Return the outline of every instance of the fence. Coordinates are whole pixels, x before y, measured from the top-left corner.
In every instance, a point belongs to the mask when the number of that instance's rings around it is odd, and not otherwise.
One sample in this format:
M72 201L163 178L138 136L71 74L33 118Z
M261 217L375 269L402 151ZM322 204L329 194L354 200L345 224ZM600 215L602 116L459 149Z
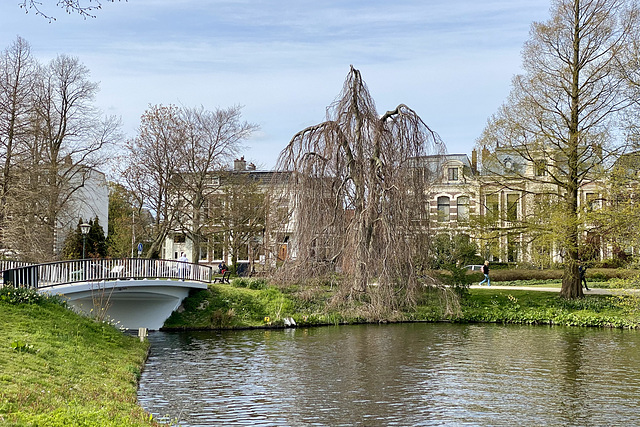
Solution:
M19 261L7 260L0 260L0 272L7 270L25 266L32 265L32 263L23 262Z
M138 279L171 279L211 283L212 270L211 266L206 266L172 260L158 260L131 258L125 259L97 259L75 260L33 265L7 269L2 272L4 286L35 288L42 288L65 284L92 281Z

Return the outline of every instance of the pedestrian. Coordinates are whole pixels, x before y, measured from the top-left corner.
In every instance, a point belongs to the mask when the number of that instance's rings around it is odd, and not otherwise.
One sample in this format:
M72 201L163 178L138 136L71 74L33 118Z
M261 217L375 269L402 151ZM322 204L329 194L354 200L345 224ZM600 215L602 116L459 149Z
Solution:
M180 279L184 280L185 277L187 272L188 267L187 263L189 262L188 258L184 252L182 252L180 257L178 260L178 271Z
M478 285L482 285L483 283L487 283L487 286L490 286L489 270L489 261L487 260L485 260L484 264L482 267L482 272L484 275L484 280Z
M588 291L590 290L587 285L586 276L586 266L585 266L581 264L578 268L579 270L579 274L580 278L581 286L584 285L585 289Z

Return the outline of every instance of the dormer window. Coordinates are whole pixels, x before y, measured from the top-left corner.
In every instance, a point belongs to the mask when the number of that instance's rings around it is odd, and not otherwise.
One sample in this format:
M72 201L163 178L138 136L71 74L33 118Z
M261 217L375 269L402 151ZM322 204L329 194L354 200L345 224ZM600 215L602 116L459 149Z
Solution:
M504 160L504 166L506 171L513 171L514 167L514 165L513 161L510 157L506 157Z
M459 179L459 169L456 167L449 167L448 170L448 181L458 181Z
M546 176L547 170L547 166L545 161L543 160L538 160L534 162L535 174L535 176Z

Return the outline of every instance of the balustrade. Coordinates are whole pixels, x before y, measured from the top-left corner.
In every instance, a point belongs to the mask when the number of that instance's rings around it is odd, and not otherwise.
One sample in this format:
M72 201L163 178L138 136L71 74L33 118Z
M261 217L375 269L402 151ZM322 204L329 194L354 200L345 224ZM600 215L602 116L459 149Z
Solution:
M4 286L35 288L42 288L71 283L113 280L142 279L161 279L190 281L211 283L212 267L173 260L158 260L134 258L126 259L96 259L74 260L32 265L7 269L2 272Z

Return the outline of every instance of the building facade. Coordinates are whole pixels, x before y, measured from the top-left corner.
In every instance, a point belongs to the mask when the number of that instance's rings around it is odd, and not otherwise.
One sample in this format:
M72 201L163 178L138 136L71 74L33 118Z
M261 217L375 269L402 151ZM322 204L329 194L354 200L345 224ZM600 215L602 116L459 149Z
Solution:
M563 245L550 234L551 220L559 220L560 189L547 174L547 165L542 162L528 162L513 153L504 152L492 156L492 160L479 165L477 153L474 149L470 160L466 154L449 154L425 159L432 169L437 168L430 198L431 226L435 233L468 234L478 245L479 255L493 262L527 263L544 266L564 261ZM594 179L586 182L579 188L578 201L579 209L586 211L602 207L604 184ZM588 224L582 238L592 246L592 257L602 259L610 255L611 250L590 231Z
M243 157L234 161L233 170L212 173L210 185L200 217L202 224L199 237L199 243L195 243L189 221L177 221L178 226L166 237L160 256L166 259L177 259L183 253L190 259L206 265L217 266L223 261L229 265L236 264L239 271L259 271L276 265L278 260L283 260L292 254L289 248L290 228L287 220L275 217L289 215L290 211L289 206L274 206L270 198L278 185L277 172L257 170L254 164L246 162ZM278 221L283 225L276 227L270 227L268 221ZM266 229L275 230L267 233Z
M465 154L451 154L428 156L417 159L413 165L428 182L429 204L425 217L419 220L431 235L445 234L451 237L463 234L475 242L478 248L478 255L493 262L528 263L541 266L562 262L564 258L563 246L549 230L551 217L558 214L559 188L548 176L544 162L527 162L512 153L499 153L493 162L483 161L474 149L470 157ZM268 201L278 184L277 173L272 171L259 171L242 158L235 161L233 171L213 177L211 182L216 188L207 201L204 209L208 224L198 249L184 229L176 229L165 241L162 257L176 260L184 251L191 260L197 250L199 262L215 266L221 262L242 264L253 270L277 266L278 262L295 256L295 238L292 225L295 213L292 209L294 194ZM578 204L581 210L595 210L603 205L604 184L592 179L580 187ZM591 258L602 259L611 255L611 248L586 226L582 240L592 246Z

